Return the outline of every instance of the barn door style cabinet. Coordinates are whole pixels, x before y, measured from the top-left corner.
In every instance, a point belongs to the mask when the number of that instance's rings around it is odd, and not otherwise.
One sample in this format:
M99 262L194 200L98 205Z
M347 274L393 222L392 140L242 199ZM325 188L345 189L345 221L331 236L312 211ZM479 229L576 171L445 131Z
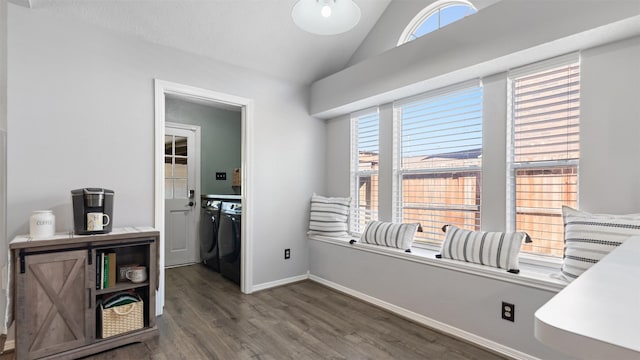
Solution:
M26 236L18 236L9 244L13 263L14 302L16 337L16 359L74 359L127 344L147 340L158 334L156 324L155 297L158 281L157 264L159 233L151 228L127 228L114 230L111 234L87 236L57 235L50 238L33 240ZM124 305L110 317L104 317L101 304L115 294L130 296L140 299L140 303ZM126 279L126 269L133 266L145 266L147 274L146 280L135 283ZM102 331L115 326L117 333Z

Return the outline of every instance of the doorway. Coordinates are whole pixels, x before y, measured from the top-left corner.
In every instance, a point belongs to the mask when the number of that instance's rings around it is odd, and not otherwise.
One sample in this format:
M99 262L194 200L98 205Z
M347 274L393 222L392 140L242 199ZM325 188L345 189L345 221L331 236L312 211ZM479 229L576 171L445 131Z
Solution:
M159 259L160 277L156 310L161 315L164 304L164 294L165 242L165 165L165 100L167 95L187 100L208 103L213 106L232 107L239 108L241 112L241 199L243 212L241 248L241 269L240 288L243 293L251 293L253 285L252 267L253 263L252 244L253 240L252 223L253 219L252 212L252 194L253 184L251 176L252 172L252 158L251 154L253 113L253 100L186 85L155 79L155 184L154 188L155 198L155 228L160 230L160 250Z

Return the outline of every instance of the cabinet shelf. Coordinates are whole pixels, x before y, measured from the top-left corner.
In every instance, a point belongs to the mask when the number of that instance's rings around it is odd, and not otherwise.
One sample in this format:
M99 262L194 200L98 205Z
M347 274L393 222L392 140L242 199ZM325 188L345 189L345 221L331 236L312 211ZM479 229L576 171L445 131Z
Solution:
M142 287L149 286L149 282L136 283L130 282L119 282L113 287L102 289L96 290L95 294L98 295L108 294L123 291L140 288Z

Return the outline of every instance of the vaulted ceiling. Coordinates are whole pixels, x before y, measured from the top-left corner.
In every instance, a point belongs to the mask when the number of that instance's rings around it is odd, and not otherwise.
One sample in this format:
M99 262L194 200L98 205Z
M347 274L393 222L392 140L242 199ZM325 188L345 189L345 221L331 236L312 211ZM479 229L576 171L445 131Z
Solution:
M297 0L74 0L29 0L33 11L49 11L74 18L116 31L133 35L148 41L257 71L272 76L306 84L343 69L377 21L391 0L355 0L361 10L362 15L360 23L352 30L341 35L324 36L309 34L296 27L291 18L291 9Z

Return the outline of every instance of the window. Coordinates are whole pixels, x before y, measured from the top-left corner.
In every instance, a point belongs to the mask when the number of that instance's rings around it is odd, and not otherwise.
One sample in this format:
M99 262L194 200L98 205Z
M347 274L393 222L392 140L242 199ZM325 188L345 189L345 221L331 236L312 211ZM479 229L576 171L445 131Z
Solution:
M433 3L425 8L417 15L412 20L403 32L398 42L398 46L430 33L470 15L474 14L478 11L469 1L461 0L441 0Z
M165 135L165 199L186 199L188 191L188 137L173 135Z
M416 240L433 244L440 244L445 234L441 231L442 225L449 224L472 230L480 230L481 163L482 155L482 88L478 80L415 97L394 103L395 111L398 156L396 160L397 178L396 182L397 222L420 222L424 231L418 234Z
M563 225L561 209L563 205L577 207L579 143L580 93L580 68L578 54L573 54L514 70L509 72L510 114L509 168L508 223L511 230L525 231L532 237L533 243L524 245L522 251L535 254L561 257L563 253Z
M361 233L368 222L374 220L378 220L378 198L379 176L379 118L377 110L374 111L367 111L358 113L352 116L352 152L351 167L352 171L351 182L351 197L354 204L351 219L351 232Z

